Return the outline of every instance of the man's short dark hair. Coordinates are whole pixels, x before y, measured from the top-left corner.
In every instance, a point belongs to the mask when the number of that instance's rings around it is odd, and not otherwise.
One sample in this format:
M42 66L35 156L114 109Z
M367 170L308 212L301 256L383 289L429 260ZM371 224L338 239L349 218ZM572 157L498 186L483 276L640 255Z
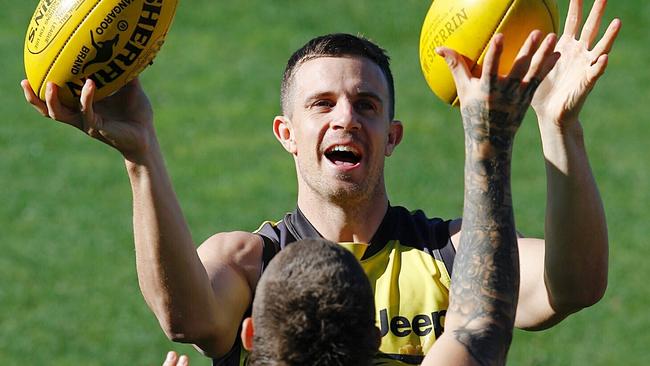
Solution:
M369 365L378 348L378 333L375 326L375 310L373 293L368 279L356 258L351 252L337 244L321 239L308 239L291 244L276 256L265 271L258 285L253 307L253 320L254 330L253 347L249 359L250 365L314 366L319 365Z
M365 38L343 33L337 33L317 37L311 40L293 54L288 61L284 73L281 88L281 102L284 115L288 115L290 108L290 91L293 76L297 67L306 61L321 57L338 57L355 56L367 58L379 66L387 82L389 94L389 119L393 120L395 112L395 97L393 77L390 68L390 59L385 50L380 47L371 41Z

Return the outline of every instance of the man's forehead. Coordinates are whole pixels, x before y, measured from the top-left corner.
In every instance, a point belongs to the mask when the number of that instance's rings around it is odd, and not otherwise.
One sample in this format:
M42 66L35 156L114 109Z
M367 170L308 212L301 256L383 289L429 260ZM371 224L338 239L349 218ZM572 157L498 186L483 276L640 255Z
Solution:
M296 69L293 76L293 83L298 92L307 93L322 89L324 93L330 88L337 87L342 87L353 88L355 92L372 92L388 97L388 82L380 67L372 61L364 57L358 56L341 56L337 57L329 56L323 56L304 61L299 64Z

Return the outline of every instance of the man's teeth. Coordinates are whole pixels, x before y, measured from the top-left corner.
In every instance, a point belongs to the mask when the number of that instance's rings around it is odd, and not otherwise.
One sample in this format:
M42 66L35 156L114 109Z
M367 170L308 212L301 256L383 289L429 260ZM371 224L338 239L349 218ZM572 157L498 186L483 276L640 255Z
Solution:
M335 146L329 151L334 152L350 152L356 155L357 155L357 151L351 147L349 146L342 146L338 145L336 146Z

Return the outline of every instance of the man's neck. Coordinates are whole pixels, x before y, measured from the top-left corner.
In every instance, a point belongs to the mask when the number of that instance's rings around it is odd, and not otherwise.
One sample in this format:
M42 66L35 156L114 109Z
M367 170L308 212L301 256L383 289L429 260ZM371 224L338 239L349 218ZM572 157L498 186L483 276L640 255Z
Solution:
M319 233L326 239L336 242L345 242L368 243L376 232L384 217L388 208L388 200L386 194L381 195L375 199L367 201L362 204L346 205L341 205L330 201L326 201L301 197L299 193L298 206L304 215Z

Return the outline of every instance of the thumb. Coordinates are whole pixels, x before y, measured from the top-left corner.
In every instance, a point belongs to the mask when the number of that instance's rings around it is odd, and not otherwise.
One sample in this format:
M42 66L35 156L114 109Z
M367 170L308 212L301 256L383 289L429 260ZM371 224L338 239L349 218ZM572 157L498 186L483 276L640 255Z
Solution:
M101 121L95 116L93 103L96 86L94 82L90 79L87 79L83 86L80 98L80 109L82 114L83 128L84 132L93 137L98 137L99 131L102 127Z
M463 57L456 51L448 47L440 46L435 49L435 51L439 56L443 57L451 73L455 83L458 94L462 94L458 91L464 89L466 84L468 83L472 76L470 71Z

